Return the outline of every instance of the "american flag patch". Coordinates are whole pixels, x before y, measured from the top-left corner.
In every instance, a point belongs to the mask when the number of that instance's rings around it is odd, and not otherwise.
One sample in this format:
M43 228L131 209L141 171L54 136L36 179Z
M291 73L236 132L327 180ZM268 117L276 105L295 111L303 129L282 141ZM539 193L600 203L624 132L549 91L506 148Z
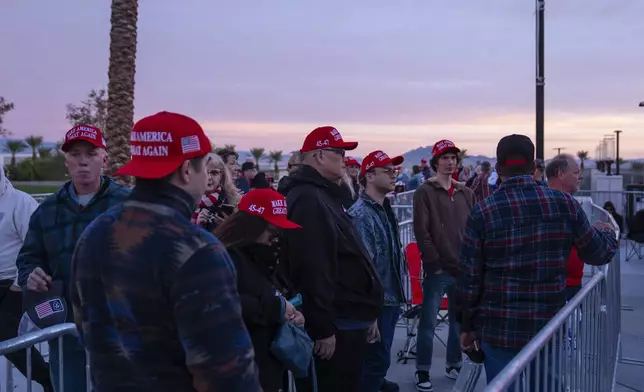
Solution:
M44 302L35 306L36 316L41 319L48 317L56 313L63 312L63 305L61 299L53 299Z
M181 138L182 153L185 154L194 152L198 152L200 149L200 144L198 136L194 135L196 136L190 136Z

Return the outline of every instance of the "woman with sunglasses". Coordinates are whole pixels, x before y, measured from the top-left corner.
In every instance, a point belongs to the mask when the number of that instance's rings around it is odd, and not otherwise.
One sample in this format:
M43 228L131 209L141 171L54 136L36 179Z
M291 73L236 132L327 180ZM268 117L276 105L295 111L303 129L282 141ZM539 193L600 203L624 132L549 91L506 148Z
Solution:
M281 324L285 322L293 322L301 326L305 323L303 315L293 307L283 295L282 286L276 272L278 261L275 249L272 245L277 241L280 229L299 229L300 226L288 220L286 202L284 196L272 189L254 189L242 197L237 211L215 229L214 234L226 247L235 265L237 271L238 289L241 299L243 317L254 345L256 360L259 370L260 381L264 392L276 392L286 390L286 367L270 352L270 347Z

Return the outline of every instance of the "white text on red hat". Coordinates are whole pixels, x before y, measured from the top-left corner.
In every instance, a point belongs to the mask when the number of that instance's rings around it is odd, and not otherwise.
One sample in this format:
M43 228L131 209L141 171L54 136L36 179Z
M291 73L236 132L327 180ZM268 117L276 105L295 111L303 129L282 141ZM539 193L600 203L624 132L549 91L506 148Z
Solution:
M253 204L252 204L248 207L248 211L251 212L255 212L261 215L263 215L265 208L263 207L258 207L257 205Z
M319 147L323 147L331 145L328 139L324 139L326 140L319 140L316 142L316 146Z
M271 205L273 208L273 215L287 215L287 210L286 201L284 200L273 200L271 201Z
M156 143L163 143L166 145L140 145L132 144L130 149L131 149L131 156L169 156L169 147L167 144L174 142L170 132L154 131L148 132L131 132L131 142Z

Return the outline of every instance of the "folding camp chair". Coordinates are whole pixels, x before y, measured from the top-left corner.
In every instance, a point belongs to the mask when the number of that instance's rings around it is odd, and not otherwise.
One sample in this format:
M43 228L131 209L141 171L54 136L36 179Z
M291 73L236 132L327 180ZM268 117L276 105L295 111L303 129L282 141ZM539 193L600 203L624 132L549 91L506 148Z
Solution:
M628 222L628 232L626 238L626 261L631 261L629 260L636 256L641 260L644 256L644 210L639 210Z
M404 323L407 334L405 343L403 347L398 353L398 362L406 364L409 359L415 359L416 355L415 351L417 339L417 332L422 310L423 297L422 282L422 264L420 252L416 242L410 242L405 249L408 268L411 291L411 296L407 305L407 309L403 313L401 317ZM448 301L446 297L443 297L440 309L437 316L436 331L444 325L448 325ZM435 337L446 347L446 343L435 333Z

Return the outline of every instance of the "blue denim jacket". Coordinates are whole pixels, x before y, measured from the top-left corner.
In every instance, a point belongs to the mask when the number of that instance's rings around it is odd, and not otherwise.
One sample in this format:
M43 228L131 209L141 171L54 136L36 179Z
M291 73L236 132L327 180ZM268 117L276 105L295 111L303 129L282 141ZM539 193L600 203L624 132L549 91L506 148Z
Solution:
M403 260L402 247L399 236L398 223L387 198L382 206L376 202L362 190L357 201L348 211L361 238L365 247L372 259L375 268L378 273L384 289L384 305L399 305L405 300L402 288L401 271Z

